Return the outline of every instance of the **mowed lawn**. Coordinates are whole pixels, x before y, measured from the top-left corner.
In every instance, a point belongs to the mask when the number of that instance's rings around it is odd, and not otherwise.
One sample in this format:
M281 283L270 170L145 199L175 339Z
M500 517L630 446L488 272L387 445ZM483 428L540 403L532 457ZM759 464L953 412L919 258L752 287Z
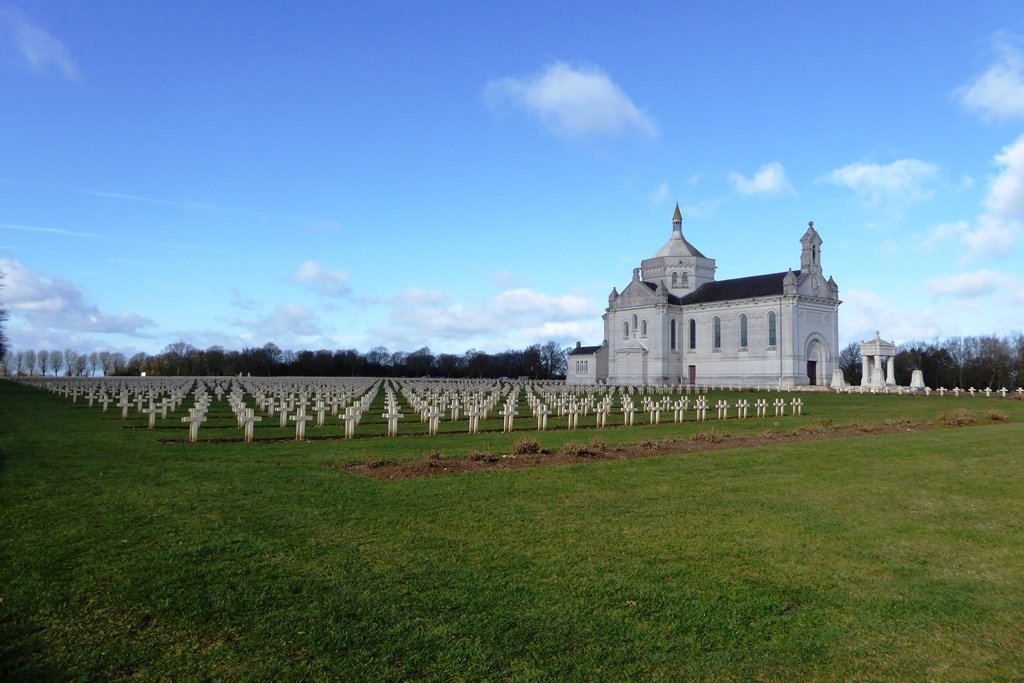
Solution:
M493 453L509 453L514 441L535 432L285 442L183 444L184 426L150 431L98 409L4 381L0 385L0 673L3 679L482 679L1015 679L1024 669L1024 402L1010 399L807 395L804 417L605 429L599 436L609 444L665 437L686 438L703 429L791 431L804 424L934 420L942 412L965 409L979 418L978 424L636 459L449 475L384 482L356 476L334 466L376 457L397 459L467 453L483 445ZM592 439L598 430L546 432L544 446Z

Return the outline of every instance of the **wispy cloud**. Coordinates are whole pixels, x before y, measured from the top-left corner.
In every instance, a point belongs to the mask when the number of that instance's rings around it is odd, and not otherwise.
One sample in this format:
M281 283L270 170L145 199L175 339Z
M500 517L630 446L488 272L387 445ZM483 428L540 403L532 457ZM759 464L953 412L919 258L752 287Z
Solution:
M64 44L43 28L29 19L26 15L16 9L0 8L0 23L6 31L20 63L37 74L45 74L52 71L70 80L79 80L80 76L78 68Z
M113 199L137 202L180 208L204 210L215 210L221 208L215 204L202 202L172 200L122 193L101 191L83 188L70 188L74 191L91 196L100 198Z
M342 298L350 294L351 290L348 284L349 274L344 270L323 268L320 264L313 260L309 260L302 263L297 270L291 277L291 281L315 292L322 296L332 298Z
M1024 281L1019 277L988 269L984 269L973 272L966 272L953 275L934 278L925 283L925 290L937 297L948 297L960 299L973 299L1000 293L1010 295L1020 292L1024 287Z
M792 189L782 164L778 162L763 164L753 176L748 178L735 172L729 174L730 181L737 192L744 195L774 195Z
M1024 117L1024 56L1014 43L1020 42L1009 33L999 33L994 40L994 46L997 53L997 59L990 67L967 84L954 91L953 96L966 108L986 119L1011 119Z
M879 204L883 202L896 202L905 203L922 200L930 195L926 185L938 175L938 166L916 159L909 158L894 161L888 164L854 163L831 171L819 180L851 189L866 201L872 204Z
M45 233L86 238L103 238L106 236L92 233L74 231L58 228L12 224L0 224L0 229L41 233Z
M595 66L573 66L560 60L532 75L521 78L507 77L496 79L487 83L484 90L485 101L499 111L509 105L526 111L540 119L550 130L559 135L574 138L596 135L616 135L631 129L652 137L657 136L657 127L653 120L630 99L608 74Z

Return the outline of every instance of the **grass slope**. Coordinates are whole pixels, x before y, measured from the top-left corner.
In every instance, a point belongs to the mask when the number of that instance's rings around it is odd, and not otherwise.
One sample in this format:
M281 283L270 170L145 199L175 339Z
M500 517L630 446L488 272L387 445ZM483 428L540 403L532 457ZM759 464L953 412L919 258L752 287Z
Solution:
M187 445L160 441L168 434L127 427L115 416L4 381L0 386L0 676L7 679L108 678L586 679L657 678L1015 678L1024 667L1024 494L1022 401L808 395L806 420L863 421L933 417L941 410L1004 411L1010 420L977 426L631 460L380 482L353 476L330 466L371 457L417 458L430 450L461 454L482 446L505 453L522 433L283 443ZM609 443L682 435L710 427L687 424L608 429L599 434ZM795 428L801 417L718 424L715 429ZM562 431L542 435L551 447L585 433Z

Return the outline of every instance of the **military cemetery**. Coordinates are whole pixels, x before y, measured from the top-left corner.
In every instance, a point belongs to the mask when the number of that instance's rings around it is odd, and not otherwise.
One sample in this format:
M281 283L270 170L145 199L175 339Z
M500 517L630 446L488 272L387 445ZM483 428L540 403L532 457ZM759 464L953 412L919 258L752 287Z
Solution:
M0 681L1015 681L1024 678L1024 66L1024 14L1013 4L837 3L74 3L8 0L0 11L0 307Z

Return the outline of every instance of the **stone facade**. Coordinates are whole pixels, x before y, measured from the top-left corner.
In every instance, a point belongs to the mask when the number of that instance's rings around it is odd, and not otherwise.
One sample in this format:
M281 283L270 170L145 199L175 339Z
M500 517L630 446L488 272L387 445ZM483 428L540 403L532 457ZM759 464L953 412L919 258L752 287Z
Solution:
M677 205L670 239L658 252L634 270L632 280L621 293L613 288L604 317L604 343L596 347L578 346L569 353L568 384L603 383L629 385L722 384L753 386L828 385L837 366L838 344L838 288L833 278L824 279L820 262L822 240L811 223L801 239L801 269L720 281L714 280L715 264L683 237L681 215Z

